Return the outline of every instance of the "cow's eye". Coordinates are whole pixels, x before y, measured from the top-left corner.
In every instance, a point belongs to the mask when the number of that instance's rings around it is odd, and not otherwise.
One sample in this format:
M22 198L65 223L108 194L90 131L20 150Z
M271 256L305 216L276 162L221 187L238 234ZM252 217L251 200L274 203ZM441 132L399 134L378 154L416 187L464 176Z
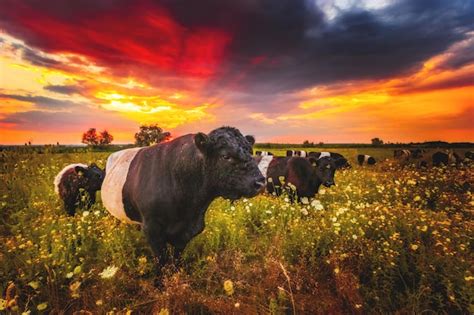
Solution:
M231 156L224 154L223 156L222 154L222 159L227 160L225 161L230 161L232 159Z

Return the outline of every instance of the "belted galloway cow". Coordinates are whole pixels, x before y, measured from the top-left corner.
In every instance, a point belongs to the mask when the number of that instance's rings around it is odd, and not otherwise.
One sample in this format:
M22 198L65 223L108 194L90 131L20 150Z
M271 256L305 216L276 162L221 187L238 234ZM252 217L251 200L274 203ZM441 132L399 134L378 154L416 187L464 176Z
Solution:
M63 202L65 211L71 216L74 216L77 207L83 206L88 209L96 202L96 192L100 190L105 175L104 171L95 164L88 165L80 163L66 165L57 175L54 180L54 187L55 191ZM85 197L83 202L82 197Z
M347 159L341 154L340 153L332 152L316 152L312 151L314 152L309 152L308 155L310 157L314 157L318 159L325 157L329 157L333 159L335 162L336 168L338 169L351 168L351 166Z
M112 154L107 161L107 171L102 188L102 198L105 208L114 216L123 221L141 224L144 234L158 261L158 267L168 263L170 258L166 247L167 243L174 247L174 258L179 258L181 253L192 238L202 232L205 226L205 214L211 202L219 196L233 200L243 197L253 197L263 188L265 181L252 156L252 149L255 139L251 136L243 136L238 129L230 127L222 127L212 131L208 134L201 133L184 135L168 142L147 147L122 150Z
M336 167L334 160L328 157L317 159L313 157L308 158L294 157L262 157L259 161L258 166L262 173L267 179L267 183L266 187L268 192L280 195L285 190L290 191L290 198L300 200L304 197L312 198L318 192L321 185L328 187L335 185L334 178ZM293 186L295 190L288 189Z

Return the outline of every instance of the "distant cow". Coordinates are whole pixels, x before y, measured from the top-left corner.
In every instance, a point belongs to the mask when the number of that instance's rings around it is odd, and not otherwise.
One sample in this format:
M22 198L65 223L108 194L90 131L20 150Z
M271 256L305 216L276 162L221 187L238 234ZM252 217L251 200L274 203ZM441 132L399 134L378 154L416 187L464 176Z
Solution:
M419 159L423 158L423 155L426 151L424 149L420 149L419 148L415 149L411 149L410 151L410 154L411 158L415 159Z
M437 151L439 152L435 152L432 156L432 160L433 166L438 167L442 165L447 165L456 163L456 164L461 162L462 160L460 156L457 153L453 152L445 152Z
M287 150L286 152L286 156L289 157L297 156L300 157L307 157L308 155L306 151L302 150Z
M104 171L95 164L88 166L85 164L70 164L63 168L57 175L54 180L55 191L64 203L64 208L67 213L72 216L75 214L75 210L77 206L81 205L82 191L86 192L85 207L89 208L96 202L96 192L100 190L105 175Z
M273 156L274 154L272 152L266 151L256 151L255 154L257 156Z
M267 192L279 195L286 190L292 185L296 188L295 192L299 200L303 197L314 197L321 185L328 187L335 185L334 178L336 167L333 159L326 157L320 159L295 157L275 157L269 161L263 159L259 162L260 168L263 160L266 164L267 171L266 175L267 179ZM293 194L290 194L291 199L295 197ZM284 183L280 180L284 178Z
M394 151L394 158L402 160L407 160L411 157L412 153L410 150L402 149L397 149L395 150Z
M205 226L205 214L211 202L219 196L233 200L243 197L253 197L265 186L265 180L252 157L252 149L255 139L251 136L244 137L237 129L230 127L221 127L207 134L201 133L185 135L168 142L142 148L136 148L119 151L110 156L107 163L107 172L102 188L102 198L105 208L114 216L124 221L141 224L146 238L158 260L158 267L166 264L169 260L166 243L174 247L174 257L178 258L191 239L202 232Z
M335 163L336 167L336 169L348 168L352 167L351 166L347 159L342 155L338 153L334 152L309 152L308 155L310 157L314 157L318 159L325 157L329 157L333 159Z
M373 165L377 163L376 162L375 158L369 155L364 155L360 154L357 156L358 164L361 166L365 164L369 165Z

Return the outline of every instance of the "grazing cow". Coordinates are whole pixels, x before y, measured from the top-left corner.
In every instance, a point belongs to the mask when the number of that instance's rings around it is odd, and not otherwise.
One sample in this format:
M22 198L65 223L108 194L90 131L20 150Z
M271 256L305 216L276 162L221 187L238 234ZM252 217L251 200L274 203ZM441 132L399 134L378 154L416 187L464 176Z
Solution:
M231 127L221 127L207 134L201 133L185 135L168 142L142 148L136 148L119 151L111 155L108 160L106 177L102 186L102 198L105 208L114 216L124 221L141 224L144 234L158 261L157 267L165 265L169 260L166 243L174 247L174 258L178 258L191 239L202 232L205 226L205 214L211 202L219 196L233 200L243 197L253 197L265 186L265 180L252 157L252 149L255 139L251 136L244 137L239 130Z
M301 157L307 157L308 155L306 151L302 150L287 150L286 152L286 156L288 157L292 157L296 156Z
M54 180L55 191L64 203L64 208L69 215L74 216L76 207L81 204L81 189L88 194L85 205L88 209L96 202L96 192L100 190L105 174L106 173L94 163L89 166L85 164L71 164L63 168L57 175Z
M283 189L287 190L292 184L296 188L295 193L299 200L304 197L313 197L319 190L321 184L327 187L335 185L334 176L336 169L335 163L333 159L326 157L320 159L295 157L275 157L267 164L268 171L266 175L267 179L267 192L279 195L283 192ZM290 193L290 198L294 199L294 195ZM284 182L281 181L283 176Z
M272 152L266 151L256 151L255 154L257 156L273 156L274 154Z
M433 166L438 167L442 165L447 165L456 163L457 164L461 162L462 160L460 156L456 153L451 151L447 152L436 151L432 156L432 160Z
M412 153L410 150L402 149L398 149L394 150L394 158L401 160L409 160Z
M369 155L365 155L359 154L357 157L358 163L361 167L363 164L372 165L376 164L376 162L375 158Z
M410 154L411 158L415 159L419 159L423 158L423 155L426 151L423 149L421 149L417 148L419 149L414 149L410 150Z
M474 152L472 151L468 151L466 152L465 153L465 158L467 159L474 160Z
M325 157L329 157L333 159L335 161L336 169L351 168L351 166L347 159L342 155L338 153L334 152L309 152L308 155L310 157L314 157L318 159Z

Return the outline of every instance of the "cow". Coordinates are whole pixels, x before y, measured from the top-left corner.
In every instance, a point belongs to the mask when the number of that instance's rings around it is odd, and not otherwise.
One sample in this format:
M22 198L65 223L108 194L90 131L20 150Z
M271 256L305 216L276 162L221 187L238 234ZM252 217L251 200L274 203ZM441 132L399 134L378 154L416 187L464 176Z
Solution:
M361 166L365 164L369 165L373 165L377 163L376 162L375 158L369 155L365 155L359 154L357 157L358 164Z
M456 153L451 151L446 152L436 151L432 156L432 162L433 166L438 167L443 165L456 164L460 163L462 160L460 156Z
M100 190L105 174L105 172L93 163L89 165L77 163L68 165L61 170L54 179L54 188L56 193L64 203L64 208L68 215L73 216L75 215L76 207L80 206L84 206L88 209L96 202L96 192ZM87 193L85 204L81 204L82 195L82 191Z
M273 156L274 154L272 152L266 151L256 151L255 154L257 156Z
M410 151L410 155L412 159L419 159L423 158L423 156L426 151L424 149L420 149L419 148L415 149L408 150Z
M314 157L318 159L321 158L325 157L329 157L333 159L335 161L336 169L351 168L351 166L347 159L341 154L334 152L309 152L308 155L310 157Z
M222 127L212 131L208 134L203 133L189 134L176 138L171 141L147 147L122 150L112 154L108 159L106 176L102 188L102 198L104 206L113 216L125 222L140 224L144 234L155 256L158 269L170 262L170 258L178 259L186 246L194 237L202 232L205 226L205 214L211 202L218 197L234 200L244 197L253 197L265 186L265 180L252 157L252 150L255 140L253 136L243 136L238 129L230 127ZM167 243L175 249L172 257L168 254Z
M308 155L306 151L302 150L287 150L286 152L286 156L289 157L297 156L300 157L307 157Z
M403 149L397 149L395 150L394 151L394 158L401 160L409 160L412 154L413 153L409 150Z
M317 159L313 157L308 158L296 157L274 157L271 159L264 160L264 158L258 163L261 170L266 171L267 185L267 192L271 194L280 195L285 190L290 191L290 197L293 202L296 196L299 202L303 197L312 198L318 192L321 185L328 187L335 185L334 176L336 170L336 166L334 160L328 157ZM293 185L295 189L294 193L289 188ZM267 165L262 168L262 162Z

